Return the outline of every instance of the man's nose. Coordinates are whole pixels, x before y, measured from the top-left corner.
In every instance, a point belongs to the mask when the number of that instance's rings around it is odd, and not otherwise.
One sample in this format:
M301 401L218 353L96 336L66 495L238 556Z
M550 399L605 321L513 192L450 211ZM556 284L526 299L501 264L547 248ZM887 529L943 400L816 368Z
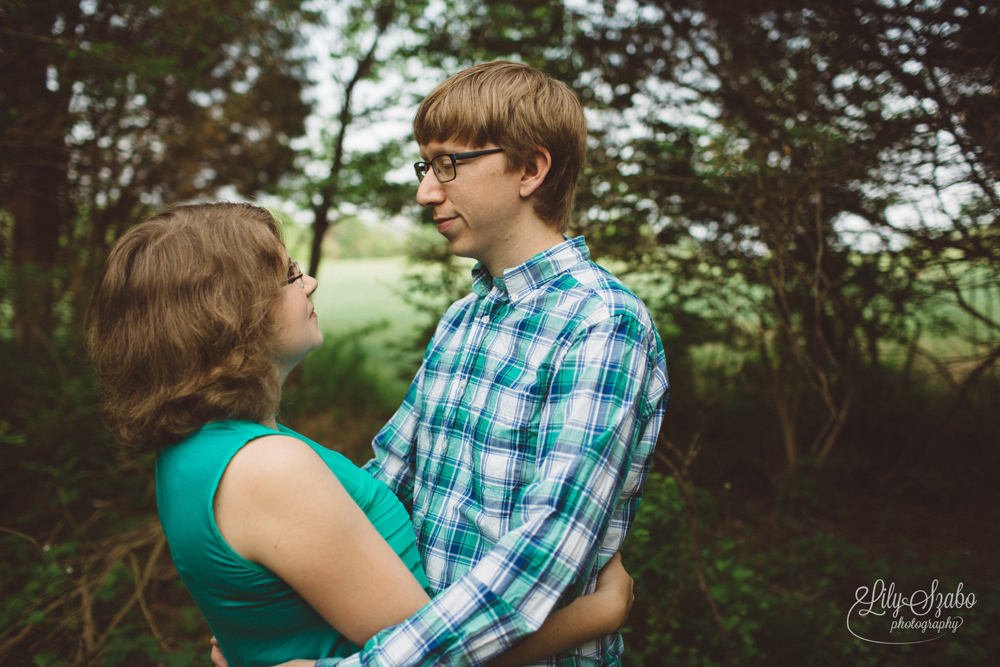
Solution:
M441 202L444 197L444 190L436 175L433 170L429 170L424 176L419 185L416 196L417 203L422 206L430 206Z

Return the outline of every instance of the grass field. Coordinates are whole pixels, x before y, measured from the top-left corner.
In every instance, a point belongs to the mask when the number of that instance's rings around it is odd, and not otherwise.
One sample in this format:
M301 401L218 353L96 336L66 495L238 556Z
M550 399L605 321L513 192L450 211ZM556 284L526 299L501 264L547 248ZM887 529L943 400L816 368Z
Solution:
M319 287L313 298L322 331L337 335L383 323L388 326L370 337L371 343L384 343L408 336L416 327L428 324L428 316L421 314L400 296L404 289L402 279L408 268L406 256L348 259L325 259L319 269ZM640 290L646 286L640 274L624 277L625 284Z
M428 316L418 311L404 300L402 293L405 286L402 280L408 268L407 259L402 256L377 258L343 259L325 259L320 268L320 286L313 298L322 330L334 338L370 327L376 328L362 340L370 362L382 376L391 376L399 360L382 353L410 343L416 330L429 324ZM949 323L950 328L942 329L940 324L925 331L922 347L942 360L940 371L955 364L957 375L984 351L971 345L966 337L970 333L977 333L988 339L984 326L953 306L939 306L932 319ZM994 284L972 283L967 299L991 315L1000 307L1000 293ZM624 282L641 296L646 297L664 288L654 286L645 274L622 275ZM700 359L714 365L738 361L723 348L714 347L697 352ZM901 366L908 352L897 344L885 343L883 351L883 361ZM609 261L608 268L614 272L617 267Z
M334 334L342 334L382 322L388 327L374 336L373 340L386 341L408 335L415 326L422 325L426 318L404 301L400 294L403 287L401 280L407 268L406 259L402 257L326 260L320 266L319 287L313 297L322 330Z
M421 350L418 344L419 331L431 323L429 315L422 313L406 302L402 295L404 288L403 278L409 267L405 257L353 259L326 259L319 269L319 286L313 297L321 329L326 336L325 347L348 344L354 333L366 330L359 341L364 367L379 378L388 402L394 406L400 402L420 362ZM313 363L324 363L318 359L312 359Z

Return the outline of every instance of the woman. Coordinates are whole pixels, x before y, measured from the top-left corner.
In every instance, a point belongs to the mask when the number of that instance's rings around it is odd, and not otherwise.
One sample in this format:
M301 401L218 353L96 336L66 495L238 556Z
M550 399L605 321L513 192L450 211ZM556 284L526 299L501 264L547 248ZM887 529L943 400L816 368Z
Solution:
M92 300L89 328L91 349L104 392L104 419L123 446L157 450L157 508L177 570L216 636L230 666L278 664L293 658L348 656L380 630L403 620L428 602L427 585L407 513L389 489L339 455L276 423L282 384L288 373L324 340L310 298L318 283L287 258L274 217L253 205L224 203L176 207L130 229L110 250ZM617 629L624 621L631 603L631 581L616 558L601 574L598 590L553 615L542 629L503 658L509 665L544 657Z

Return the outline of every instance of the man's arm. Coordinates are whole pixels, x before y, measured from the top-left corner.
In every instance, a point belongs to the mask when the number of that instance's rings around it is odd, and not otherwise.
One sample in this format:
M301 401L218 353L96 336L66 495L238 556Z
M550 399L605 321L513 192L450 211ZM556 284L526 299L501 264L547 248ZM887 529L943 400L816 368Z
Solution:
M362 652L344 660L341 665L428 665L436 663L480 665L496 657L539 628L565 594L580 594L597 561L600 543L609 524L632 463L633 447L654 408L646 398L659 356L657 338L630 317L607 318L578 336L555 366L541 417L534 482L525 486L513 511L523 520L519 527L503 536L479 563L412 617L395 628L379 633L368 642ZM317 663L324 666L338 664L334 659Z
M576 599L568 606L552 614L538 631L529 636L526 640L491 663L492 667L511 667L546 658L571 649L587 641L617 631L625 624L634 601L633 581L622 566L620 553L616 553L613 557L599 572L596 592ZM621 615L613 618L608 625L609 610L620 609Z
M601 570L597 579L597 588L593 593L579 598L565 608L551 615L537 632L493 663L493 667L505 667L517 665L551 656L599 636L613 632L621 627L627 619L634 599L632 580L622 565L620 554L616 554ZM211 658L216 667L230 667L216 639L211 637ZM297 659L273 667L313 667L315 660Z

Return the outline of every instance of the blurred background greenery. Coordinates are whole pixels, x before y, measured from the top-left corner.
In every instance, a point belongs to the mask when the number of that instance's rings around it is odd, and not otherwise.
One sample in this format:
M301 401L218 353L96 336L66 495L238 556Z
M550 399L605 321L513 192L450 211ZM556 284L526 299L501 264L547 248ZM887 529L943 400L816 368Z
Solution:
M80 335L88 294L106 248L131 224L166 203L219 198L261 201L282 217L290 250L321 282L315 301L328 339L291 380L281 419L361 462L370 454L369 439L398 405L439 314L468 288L468 263L451 258L414 203L408 122L419 99L447 75L478 61L507 57L541 67L577 90L588 114L591 142L572 233L585 235L596 259L618 273L649 305L664 340L673 388L654 468L624 560L636 579L637 600L627 627L626 665L1000 665L999 507L994 476L1000 462L1000 116L998 50L1000 7L971 0L758 0L736 4L688 0L483 0L169 0L0 0L0 664L17 665L207 665L207 627L176 577L155 518L151 460L120 453L99 421L97 392ZM879 644L926 639L929 634L888 632L888 617L847 618L859 590L881 579L903 595L932 586L975 594L975 606L944 609L963 626L924 644Z

